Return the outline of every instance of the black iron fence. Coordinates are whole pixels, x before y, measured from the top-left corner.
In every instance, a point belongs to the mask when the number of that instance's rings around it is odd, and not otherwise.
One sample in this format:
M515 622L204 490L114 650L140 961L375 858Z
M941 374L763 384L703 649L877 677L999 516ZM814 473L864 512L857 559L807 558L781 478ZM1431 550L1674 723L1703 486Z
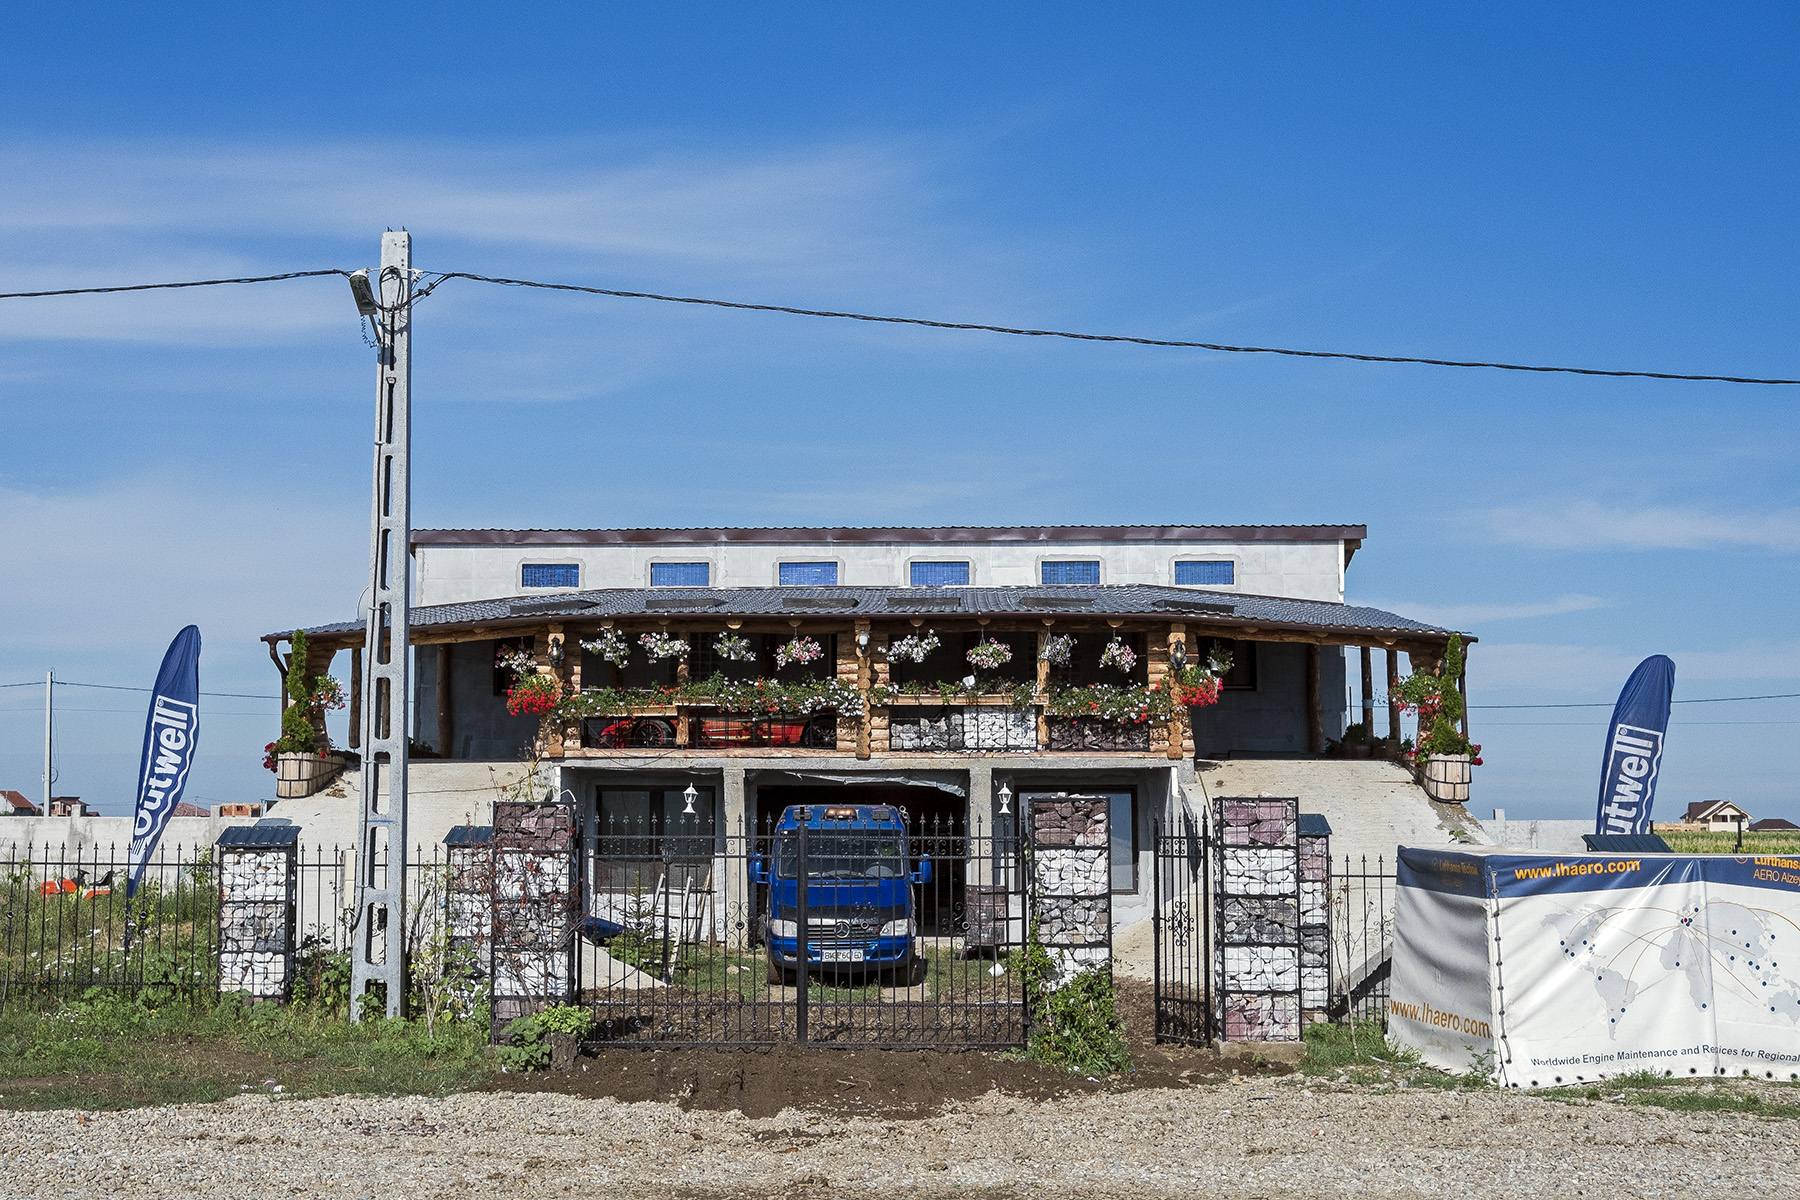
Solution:
M14 845L0 851L0 1004L44 1005L80 996L91 988L110 988L143 995L155 1003L214 1001L220 988L221 871L215 846L164 846L154 852L136 896L127 899L128 846ZM341 847L302 846L295 861L293 985L315 997L343 972L353 910L354 854ZM449 893L443 847L415 847L406 864L410 947L429 954L442 929Z
M1193 819L1187 818L1171 823L1157 822L1154 827L1152 885L1155 1040L1196 1046L1209 1044L1213 1037L1212 992L1213 963L1211 858L1204 829Z
M1025 939L1024 875L1017 836L951 824L854 821L829 809L805 829L753 828L714 835L690 819L611 823L584 837L580 864L584 897L577 970L579 1001L596 1015L595 1042L600 1046L738 1045L792 1042L858 1047L1013 1047L1025 1043L1024 982L1006 958Z
M1337 1021L1386 1020L1393 942L1393 912L1395 885L1395 865L1384 858L1344 857L1341 869L1334 866L1331 881L1331 928L1333 969L1331 1014Z

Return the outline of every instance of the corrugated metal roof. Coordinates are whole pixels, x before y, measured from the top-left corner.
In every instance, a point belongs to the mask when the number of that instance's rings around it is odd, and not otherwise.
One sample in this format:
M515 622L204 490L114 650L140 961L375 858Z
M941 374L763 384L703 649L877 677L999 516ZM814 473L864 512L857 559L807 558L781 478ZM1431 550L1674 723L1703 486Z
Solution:
M961 544L1036 542L1361 541L1367 538L1366 525L1070 526L1022 527L762 527L591 529L422 529L412 533L412 545L561 545L758 543L763 544L919 542Z
M1047 614L1109 618L1182 618L1201 624L1256 625L1380 633L1422 634L1447 637L1452 631L1377 609L1329 602L1215 592L1155 585L1070 585L1060 586L904 588L822 587L603 589L572 591L555 596L514 597L414 608L410 619L417 630L468 625L522 624L557 617L581 620L608 618L693 616L713 620L726 617L792 617L801 610L823 616L882 617L1041 617ZM309 636L359 632L362 622L346 622L308 629ZM284 631L267 636L269 641L289 636Z

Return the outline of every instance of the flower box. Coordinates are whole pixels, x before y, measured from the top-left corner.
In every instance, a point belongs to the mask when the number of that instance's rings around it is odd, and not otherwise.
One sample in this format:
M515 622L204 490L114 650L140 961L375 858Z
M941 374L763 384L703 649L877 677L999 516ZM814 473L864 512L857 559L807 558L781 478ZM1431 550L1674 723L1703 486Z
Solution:
M1465 803L1469 800L1472 775L1472 757L1467 754L1433 754L1426 758L1424 766L1424 788L1431 799L1448 803Z
M314 794L324 789L340 774L344 766L343 756L337 754L299 753L284 752L275 755L276 779L276 799L300 798Z

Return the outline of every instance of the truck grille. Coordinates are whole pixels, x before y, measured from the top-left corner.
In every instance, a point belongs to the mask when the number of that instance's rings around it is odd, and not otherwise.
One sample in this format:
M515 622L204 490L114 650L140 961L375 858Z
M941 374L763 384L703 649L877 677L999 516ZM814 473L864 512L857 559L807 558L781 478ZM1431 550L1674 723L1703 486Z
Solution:
M878 922L870 920L837 918L813 918L808 923L809 933L814 938L859 939L874 936L880 927Z

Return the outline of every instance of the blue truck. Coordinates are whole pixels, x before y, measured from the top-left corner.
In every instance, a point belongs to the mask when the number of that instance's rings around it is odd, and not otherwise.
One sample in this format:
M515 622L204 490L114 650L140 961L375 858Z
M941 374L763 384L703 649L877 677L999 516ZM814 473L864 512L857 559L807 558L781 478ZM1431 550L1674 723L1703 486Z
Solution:
M917 948L917 887L931 883L932 869L928 857L912 867L904 811L888 805L804 805L785 808L775 828L769 854L757 856L752 864L753 880L767 887L762 923L770 984L791 983L801 964L801 921L805 920L808 968L837 975L883 975L912 984L923 963ZM803 898L799 881L803 873L807 882Z

